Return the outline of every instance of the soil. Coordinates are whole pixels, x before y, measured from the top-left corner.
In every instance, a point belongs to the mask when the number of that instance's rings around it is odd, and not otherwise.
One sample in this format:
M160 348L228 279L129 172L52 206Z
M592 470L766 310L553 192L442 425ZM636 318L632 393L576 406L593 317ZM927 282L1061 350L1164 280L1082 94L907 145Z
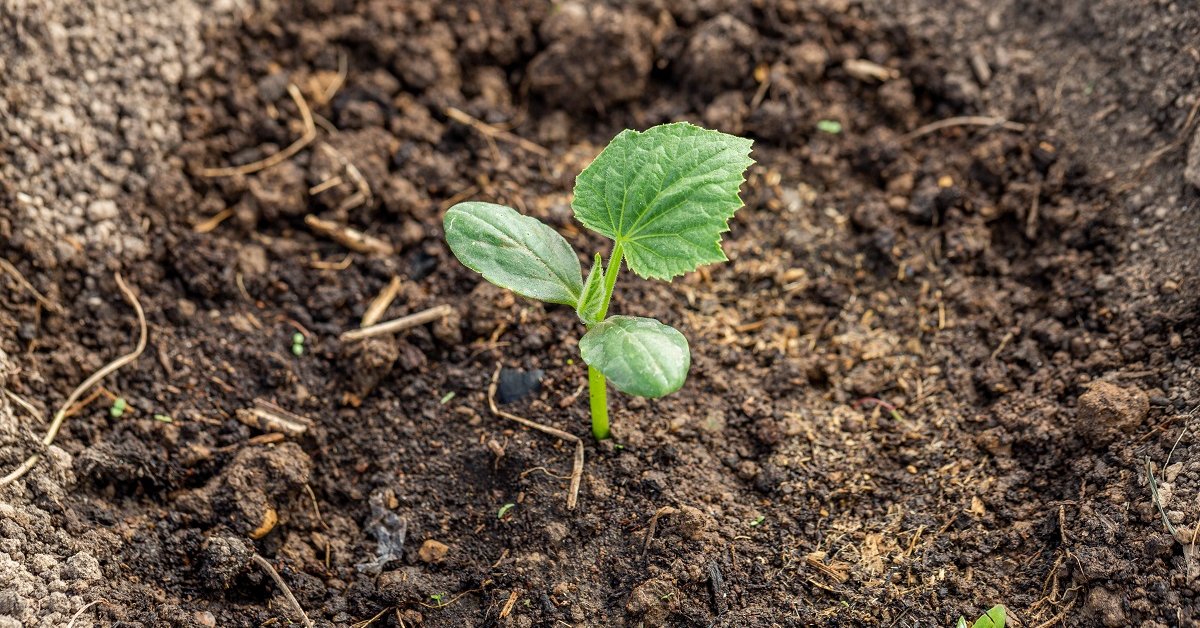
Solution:
M1200 194L1184 177L1200 100L1200 12L1181 3L991 1L866 3L835 0L444 3L391 0L145 5L139 0L0 6L0 255L15 267L0 275L0 472L37 452L45 458L0 496L0 626L262 626L301 622L280 588L251 558L265 557L316 626L435 626L944 626L1004 603L1014 626L1200 626L1200 414ZM441 212L467 197L511 205L558 228L588 261L605 244L571 219L572 178L619 130L684 119L755 139L755 161L725 244L730 261L666 284L621 277L613 311L656 316L686 332L694 352L691 376L683 391L654 402L611 394L615 441L591 442L575 313L493 289L455 261L442 240ZM80 381L136 344L136 319L113 279L117 271L133 286L149 320L149 348L70 416L51 447L41 446L47 420ZM383 320L448 303L454 314L393 336L341 342L393 277L401 285ZM584 437L586 462L577 508L565 503L574 446L491 413L486 395L499 364L503 410ZM310 229L310 213L382 240L394 253L361 253ZM314 117L312 139L278 165L255 173L215 177L209 169L255 163L305 137L305 107ZM291 414L298 428L275 434L245 417L264 400ZM996 116L1019 124L957 124L925 132L923 125L964 116ZM822 119L841 123L838 134L817 130Z

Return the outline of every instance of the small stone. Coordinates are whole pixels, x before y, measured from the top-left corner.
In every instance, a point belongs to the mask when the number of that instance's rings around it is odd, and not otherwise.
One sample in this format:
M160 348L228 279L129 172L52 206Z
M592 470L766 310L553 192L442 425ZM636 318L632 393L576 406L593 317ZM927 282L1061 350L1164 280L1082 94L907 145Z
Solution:
M209 628L216 626L216 620L214 614L208 611L198 611L194 613L194 618L197 625Z
M1143 422L1149 412L1149 400L1147 395L1139 389L1131 387L1124 388L1105 381L1098 381L1093 383L1085 393L1080 396L1078 401L1077 422L1078 429L1087 440L1096 446L1106 445L1114 441L1124 434L1129 434Z
M679 531L682 536L691 540L701 540L716 527L716 522L711 516L699 509L688 505L681 505L679 511Z
M1177 293L1179 289L1179 285L1176 281L1168 279L1163 282L1160 287L1160 291L1164 294L1168 295Z
M119 214L119 210L115 201L109 200L98 200L89 204L87 208L87 214L90 220L99 222L99 221L115 219Z
M1085 605L1085 612L1088 616L1099 619L1104 626L1114 628L1129 625L1123 605L1121 596L1103 587L1095 587L1088 593Z
M505 368L500 373L496 398L499 404L505 404L514 402L524 398L540 390L542 378L544 374L544 370L538 369L526 371Z
M724 412L714 408L709 410L699 424L699 428L703 431L712 434L720 433L726 428L727 422Z
M663 626L671 612L679 602L681 595L672 583L657 579L652 579L644 582L633 589L625 608L626 612L633 616L641 618L641 625L652 626Z
M419 550L418 555L421 560L426 563L435 563L440 562L445 558L449 551L449 547L441 542L431 539L424 542Z
M238 263L238 270L247 276L260 276L266 274L269 269L269 263L265 247L255 244L247 244L239 249L237 253Z
M91 581L100 580L103 576L99 563L96 558L89 553L85 552L80 552L67 559L63 575L64 579L74 579Z

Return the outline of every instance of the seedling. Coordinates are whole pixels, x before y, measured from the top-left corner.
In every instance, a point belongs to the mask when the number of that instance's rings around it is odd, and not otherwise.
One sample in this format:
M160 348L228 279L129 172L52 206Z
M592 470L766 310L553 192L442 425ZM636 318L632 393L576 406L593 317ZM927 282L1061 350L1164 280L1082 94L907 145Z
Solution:
M299 332L293 333L292 342L292 351L294 355L298 357L303 355L304 349L305 338L303 334Z
M840 122L833 120L823 119L818 121L816 127L818 131L830 134L840 134L843 128Z
M446 605L443 601L447 594L445 593L440 593L436 594L431 594L430 597L438 608Z
M1002 605L996 605L970 625L970 628L1004 628L1006 621L1006 608ZM956 628L969 628L965 617L960 616L956 624Z
M497 514L497 520L503 520L508 513L515 507L515 503L506 503L499 508Z
M641 131L623 130L576 179L572 207L576 218L586 227L614 241L606 266L598 252L585 279L577 253L559 233L536 219L501 205L474 201L457 204L445 213L444 224L447 242L459 261L492 283L526 297L573 307L587 329L579 342L582 360L587 364L593 435L600 441L610 437L607 397L607 381L625 393L654 399L676 391L684 384L691 361L687 339L679 331L652 318L607 314L622 262L639 277L666 281L707 264L728 260L721 247L721 234L728 230L728 221L743 204L738 193L746 170L753 162L749 157L752 141L684 123L670 123Z
M110 408L110 416L113 418L120 418L124 413L127 407L127 401L122 397L117 397Z

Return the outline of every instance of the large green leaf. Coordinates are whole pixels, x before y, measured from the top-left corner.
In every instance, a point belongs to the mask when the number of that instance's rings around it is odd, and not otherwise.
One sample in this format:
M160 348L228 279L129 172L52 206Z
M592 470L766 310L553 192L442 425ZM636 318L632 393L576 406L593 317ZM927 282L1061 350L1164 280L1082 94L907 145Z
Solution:
M678 390L683 385L690 367L690 352L686 338L677 330L654 319L628 316L614 316L593 326L579 341L582 358L590 366L598 370L620 391L643 397L660 397Z
M738 194L746 169L754 162L749 157L752 141L686 123L670 123L639 132L627 130L619 134L576 179L572 205L576 216L585 226L618 242L631 269L640 276L668 280L705 264L727 260L720 246L721 234L728 230L728 220L743 204Z
M601 255L597 253L591 270L587 276L576 310L579 317L585 324L591 325L599 322L602 316L601 310L603 305L605 290L603 278L603 268Z
M482 274L489 282L527 297L576 307L582 290L582 271L577 255L566 240L552 228L534 218L522 215L510 207L482 202L464 202L449 208L444 218L445 238L456 257L467 267Z

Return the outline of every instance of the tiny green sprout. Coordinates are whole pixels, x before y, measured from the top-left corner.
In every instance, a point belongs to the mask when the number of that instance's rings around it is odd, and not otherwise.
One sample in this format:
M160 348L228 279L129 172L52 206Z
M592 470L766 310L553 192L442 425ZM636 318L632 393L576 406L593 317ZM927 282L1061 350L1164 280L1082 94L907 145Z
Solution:
M292 353L298 357L304 354L304 348L305 338L303 334L299 332L293 333L292 342Z
M153 417L156 420L165 423L173 423L173 419L171 416L164 414L154 414Z
M765 520L765 516L761 515L749 522L749 527L757 527L761 525Z
M1006 608L1002 605L996 605L990 609L969 626L969 628L1004 628L1006 621ZM968 628L967 620L960 615L956 624L956 628Z
M587 331L579 341L580 354L587 366L593 436L599 441L610 437L606 384L632 395L655 399L674 392L683 386L691 363L690 346L681 332L652 318L608 314L614 288L622 264L642 278L667 281L705 265L728 260L721 246L721 234L729 230L728 221L743 204L738 193L750 160L751 140L683 123L670 123L643 131L621 131L576 179L572 204L575 218L586 227L614 241L606 265L599 251L593 255L591 268L585 278L578 254L564 238L548 225L508 207L479 201L460 202L444 214L444 234L452 252L464 265L492 283L525 297L573 307Z
M835 120L823 119L818 121L816 127L818 131L830 134L840 134L843 129L842 124Z
M443 601L447 594L445 593L439 593L435 594L431 594L430 597L434 602L436 606L440 607L444 605Z
M444 405L453 399L456 395L455 391L451 391L442 396L440 400L440 405Z
M497 513L497 519L501 520L504 519L505 515L511 511L515 507L515 503L506 503L500 507Z
M113 418L118 418L123 415L127 407L127 401L122 397L117 397L110 408L110 416Z

